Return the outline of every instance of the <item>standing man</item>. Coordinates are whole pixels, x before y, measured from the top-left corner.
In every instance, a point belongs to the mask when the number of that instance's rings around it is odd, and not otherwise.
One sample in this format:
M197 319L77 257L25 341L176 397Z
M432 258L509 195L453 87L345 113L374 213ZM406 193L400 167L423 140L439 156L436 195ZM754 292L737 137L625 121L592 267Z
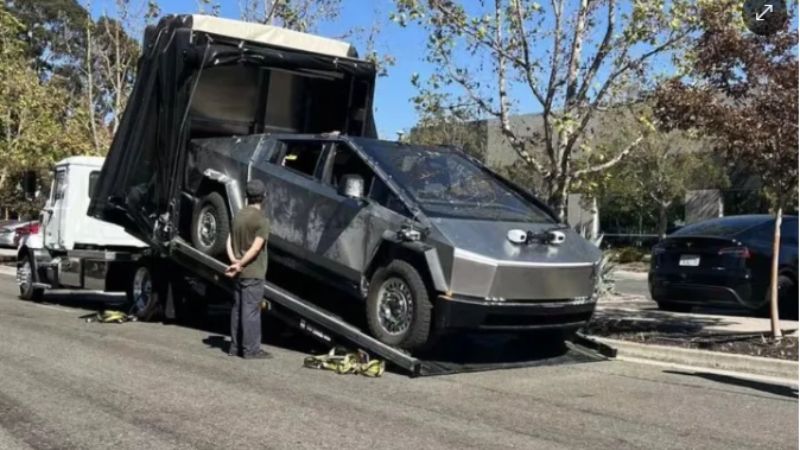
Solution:
M235 296L231 317L231 344L228 355L235 356L239 355L246 359L268 359L272 356L261 348L261 307L264 291L264 284L267 267L267 256L266 245L269 233L269 222L261 209L265 194L265 187L261 181L254 180L247 183L246 190L247 206L240 210L233 220L232 231L227 240L227 254L232 263L226 270L226 276L236 279Z

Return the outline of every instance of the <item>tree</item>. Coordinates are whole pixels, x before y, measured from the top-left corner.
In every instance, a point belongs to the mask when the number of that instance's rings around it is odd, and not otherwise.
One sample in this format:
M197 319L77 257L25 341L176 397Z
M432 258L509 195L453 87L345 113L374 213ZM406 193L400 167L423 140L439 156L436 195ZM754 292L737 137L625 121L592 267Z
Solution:
M687 192L692 189L725 187L727 183L725 173L707 149L697 149L685 136L677 132L661 133L651 133L643 140L638 151L609 172L609 177L602 195L612 197L623 197L625 202L637 206L640 211L656 211L656 231L660 238L665 238L668 227L668 214L671 208L684 200ZM614 214L612 210L602 212Z
M79 72L83 66L84 28L84 21L87 13L77 0L16 0L5 3L8 11L23 25L19 30L19 39L25 42L26 57L34 62L34 67L41 78L54 79L61 83L73 94L79 93L82 88L79 78Z
M747 167L759 176L776 214L776 245L782 211L789 205L797 206L798 178L798 61L797 57L798 33L788 22L774 35L766 37L747 32L743 26L740 0L704 2L699 17L702 32L692 41L685 58L685 73L665 83L657 93L658 113L669 127L699 130L715 139L715 148L730 160ZM781 337L777 321L777 250L773 256L772 311L773 336ZM796 2L790 9L790 17L796 16Z
M40 80L29 51L19 37L25 26L0 5L0 190L5 202L14 203L13 199L22 200L22 193L16 188L14 180L18 180L21 171L34 170L45 176L52 165L65 156L92 153L85 125L87 116L85 110L70 107L70 93L60 84L52 80Z
M572 164L585 135L587 126L598 111L605 107L630 85L644 86L653 74L652 64L655 59L674 50L691 31L691 1L673 0L666 6L659 0L637 1L621 6L614 0L576 1L553 0L546 6L531 0L499 0L466 6L453 0L396 0L397 10L393 19L404 26L413 22L426 30L428 35L426 60L438 68L420 89L421 102L434 93L443 91L458 92L462 101L474 103L484 117L497 119L502 132L524 166L543 180L549 204L564 218L567 194L576 178L606 170L619 162L641 142L644 136L636 136L605 162L592 166L577 168ZM529 110L540 108L544 124L541 134L512 128L510 116L518 108Z
M419 122L412 128L404 139L409 143L425 145L442 145L458 147L467 153L479 159L484 160L485 149L481 148L482 125L475 121L475 110L465 105L461 105L448 108L438 108L426 111L419 111L421 116Z

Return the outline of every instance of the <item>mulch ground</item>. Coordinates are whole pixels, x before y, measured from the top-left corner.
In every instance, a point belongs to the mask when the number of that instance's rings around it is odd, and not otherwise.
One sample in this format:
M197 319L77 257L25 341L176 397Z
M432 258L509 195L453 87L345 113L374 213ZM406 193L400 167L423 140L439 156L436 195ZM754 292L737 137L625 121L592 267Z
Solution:
M798 361L798 338L793 336L787 336L780 340L773 340L769 334L747 334L699 332L690 328L672 324L662 324L642 321L620 320L594 320L583 330L586 334L646 344L653 344L714 351Z

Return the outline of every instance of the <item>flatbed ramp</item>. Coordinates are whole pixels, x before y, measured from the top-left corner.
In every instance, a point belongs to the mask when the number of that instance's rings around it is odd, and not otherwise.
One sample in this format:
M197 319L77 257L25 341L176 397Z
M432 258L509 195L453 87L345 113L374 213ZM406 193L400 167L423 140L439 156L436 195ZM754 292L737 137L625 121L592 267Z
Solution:
M471 355L478 354L480 358L449 357L442 354L431 354L418 358L396 348L383 343L334 314L265 280L265 297L270 303L270 313L327 345L341 345L366 351L372 356L381 358L412 376L426 376L501 369L583 363L606 360L610 352L590 341L581 338L574 342L566 342L564 347L527 359L506 360L502 357L508 347L501 343L500 351L496 346L484 349L469 344ZM194 249L190 244L178 238L171 242L170 251L173 261L192 271L193 274L219 286L231 288L230 284L224 276L225 264Z

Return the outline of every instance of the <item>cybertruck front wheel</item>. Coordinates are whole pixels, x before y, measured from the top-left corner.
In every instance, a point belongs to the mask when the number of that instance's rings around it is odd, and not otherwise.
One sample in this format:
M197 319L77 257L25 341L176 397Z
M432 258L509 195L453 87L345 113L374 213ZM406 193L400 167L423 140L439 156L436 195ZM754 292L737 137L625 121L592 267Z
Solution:
M422 348L430 340L432 308L427 288L422 278L416 269L405 261L395 260L376 271L371 280L367 300L367 322L371 333L378 339L387 344L409 350Z
M212 192L200 200L194 210L192 220L191 240L194 247L207 255L214 257L220 256L224 254L226 250L226 240L229 234L230 222L225 200L222 195L216 192Z

